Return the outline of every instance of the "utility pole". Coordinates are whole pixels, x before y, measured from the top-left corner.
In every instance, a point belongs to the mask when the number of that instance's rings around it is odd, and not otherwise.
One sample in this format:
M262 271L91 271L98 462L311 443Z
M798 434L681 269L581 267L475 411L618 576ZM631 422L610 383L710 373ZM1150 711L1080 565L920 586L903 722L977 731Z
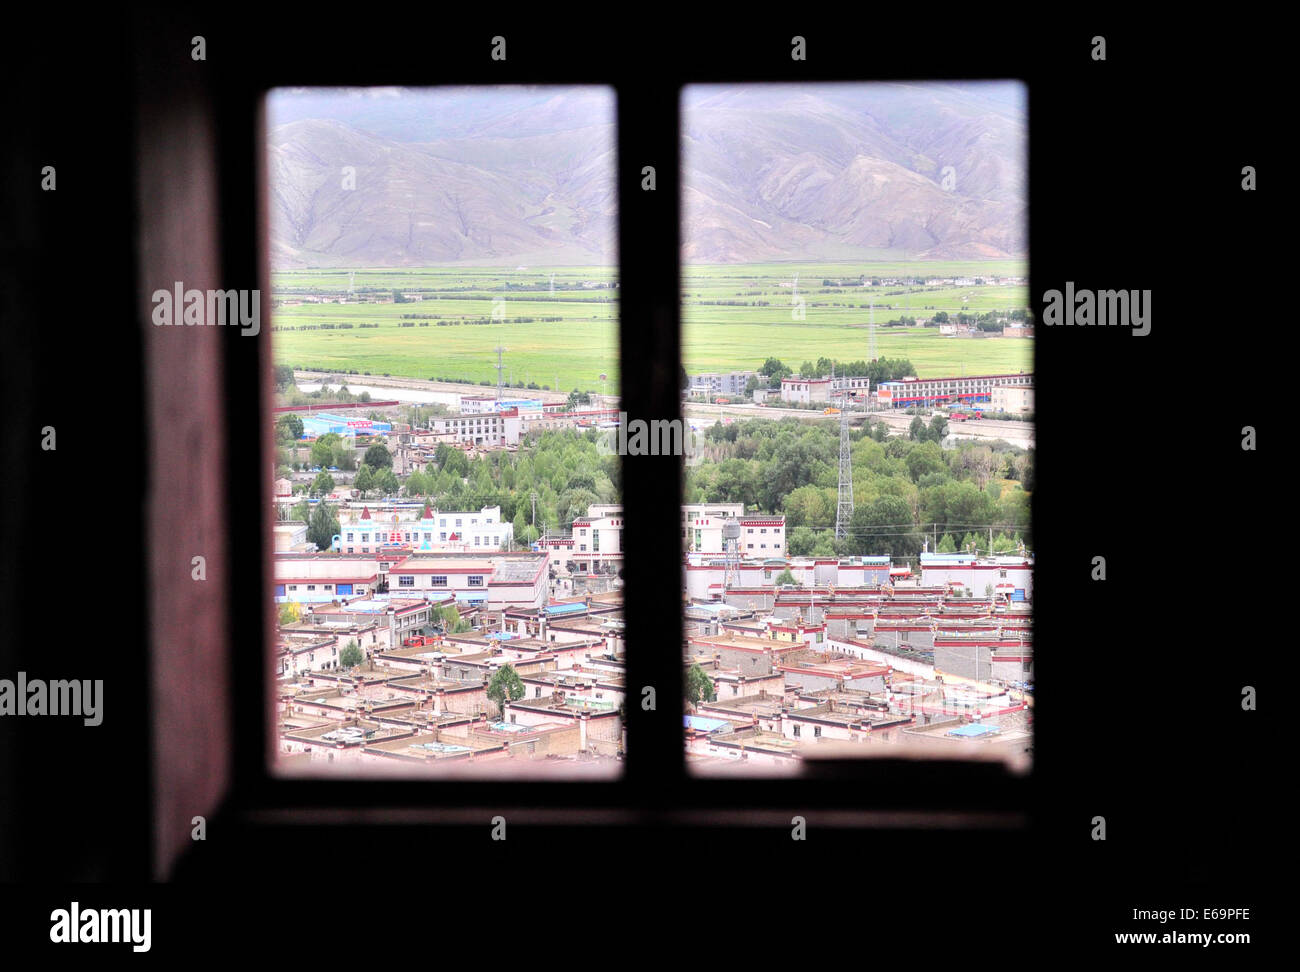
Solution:
M506 349L499 345L495 349L497 353L498 361L496 366L497 376L497 393L496 398L499 403L502 397L502 372L503 368L502 359L502 354Z
M840 396L840 443L837 508L835 535L836 539L842 539L846 537L853 514L853 491L847 403L844 396ZM831 388L834 396L834 368L832 364L832 373Z

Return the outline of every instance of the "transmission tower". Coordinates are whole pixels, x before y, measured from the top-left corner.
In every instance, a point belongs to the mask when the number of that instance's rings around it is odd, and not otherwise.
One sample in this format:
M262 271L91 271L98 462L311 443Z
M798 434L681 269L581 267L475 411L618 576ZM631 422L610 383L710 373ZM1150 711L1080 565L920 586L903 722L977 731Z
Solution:
M868 361L873 361L877 360L876 328L874 317L874 294L870 302L869 333Z
M840 442L837 512L836 516L835 537L842 540L847 534L854 509L848 415L848 398L842 393L839 397Z

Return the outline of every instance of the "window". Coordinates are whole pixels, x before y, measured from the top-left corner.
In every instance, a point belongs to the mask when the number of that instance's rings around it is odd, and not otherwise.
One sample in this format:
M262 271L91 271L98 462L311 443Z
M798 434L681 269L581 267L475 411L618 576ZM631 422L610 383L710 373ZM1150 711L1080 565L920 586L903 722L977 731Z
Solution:
M399 587L414 587L414 575L399 575Z
M816 418L833 407L860 423L867 395L857 396L867 369L859 338L814 338L814 326L829 330L852 321L865 328L945 312L951 320L972 306L991 308L994 291L981 291L992 272L973 261L963 282L925 288L911 271L923 259L895 234L889 257L866 252L861 222L835 208L847 198L887 223L918 218L897 195L857 195L864 159L877 156L876 141L937 145L949 110L999 159L995 194L1025 204L1027 92L1022 82L935 83L688 84L679 96L681 145L679 306L681 362L693 378L691 363L716 360L718 305L731 305L728 338L752 341L752 360L778 363L790 378L768 384L809 420L805 434L830 461L829 479L835 479L840 423ZM806 518L810 496L793 482L774 488L780 465L731 440L713 423L707 451L685 466L686 495L708 495L723 483L748 482L766 495L745 529L747 562L792 550L824 560L808 583L840 592L875 581L874 571L850 570L844 558L888 554L891 566L916 565L921 540L934 527L910 509L900 527L857 532L831 542L837 482L817 483L830 504L817 528L799 527L799 546L785 547L783 526L766 520L797 509ZM976 385L961 341L938 339L939 357L918 367L915 383L891 384L894 407L942 403L961 388ZM968 245L970 234L946 222L987 192L959 178L953 193L937 193L923 205L927 248L951 233ZM697 557L684 570L687 601L701 603L730 581L724 564ZM1009 211L980 230L997 232L1027 277L1027 225L1022 211ZM755 613L820 621L815 603L775 603L789 595L769 596L748 605ZM809 648L811 666L829 663L831 634L810 630L797 636ZM997 367L1010 373L1031 368L1032 351L1007 342ZM916 483L898 470L872 473L872 482L891 481L884 494L906 495ZM776 434L780 413L745 417L745 435ZM997 287L998 302L1030 310L1028 287ZM881 167L902 166L899 175L928 186L938 184L911 161L894 158ZM825 246L836 246L837 259L794 275L795 265ZM832 117L838 138L860 147L844 154L826 147L823 128ZM906 631L878 630L880 653L906 640ZM1030 526L1019 513L994 527L1009 536ZM983 489L972 470L957 469L951 479ZM836 702L830 692L804 684L810 701ZM688 650L712 651L694 629L687 633ZM713 533L705 545L697 528L694 551L718 550ZM815 199L827 206L817 220L807 221L796 210L812 213ZM914 645L891 668L897 673L919 653ZM690 774L711 773L708 760L689 761ZM920 568L910 582L931 587L930 569ZM744 593L723 591L727 602L743 611ZM1013 460L1014 450L993 448L996 463ZM731 283L722 286L715 266L725 262ZM934 668L957 665L935 650ZM815 170L820 187L814 190L802 174ZM845 195L823 192L820 186L842 184ZM1009 140L993 149L993 132L1005 133ZM737 241L754 233L763 237L751 247ZM890 715L906 718L902 706L890 703ZM788 264L768 265L775 252ZM773 572L763 568L763 581L771 585Z
M430 585L433 587L446 587L447 585L448 579L446 575L431 575L430 580Z
M470 575L468 578L468 586L473 587L479 587L483 586L484 579L482 575Z

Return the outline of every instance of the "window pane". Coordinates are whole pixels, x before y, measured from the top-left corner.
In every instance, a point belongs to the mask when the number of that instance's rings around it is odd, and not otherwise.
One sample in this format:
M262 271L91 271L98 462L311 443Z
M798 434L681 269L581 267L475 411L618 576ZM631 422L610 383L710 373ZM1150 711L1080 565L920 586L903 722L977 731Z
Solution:
M268 97L268 154L276 404L275 541L278 772L567 776L617 776L622 757L623 648L617 541L578 564L572 558L572 523L619 507L621 466L599 436L616 419L619 383L614 93L605 87L281 89Z
M938 751L950 754L999 754L1025 765L1032 741L1032 546L1028 499L1033 486L1032 351L1027 252L1026 92L1019 82L692 86L683 91L683 404L698 444L688 462L683 527L687 608L687 759L693 773L794 773L806 759Z

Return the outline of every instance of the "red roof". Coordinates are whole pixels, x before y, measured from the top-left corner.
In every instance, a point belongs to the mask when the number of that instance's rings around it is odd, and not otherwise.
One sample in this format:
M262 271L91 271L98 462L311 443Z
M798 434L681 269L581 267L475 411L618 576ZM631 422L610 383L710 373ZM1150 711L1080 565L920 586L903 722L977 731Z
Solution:
M370 512L369 514L368 506L363 507L363 511L361 515L360 519L365 520L371 519Z

